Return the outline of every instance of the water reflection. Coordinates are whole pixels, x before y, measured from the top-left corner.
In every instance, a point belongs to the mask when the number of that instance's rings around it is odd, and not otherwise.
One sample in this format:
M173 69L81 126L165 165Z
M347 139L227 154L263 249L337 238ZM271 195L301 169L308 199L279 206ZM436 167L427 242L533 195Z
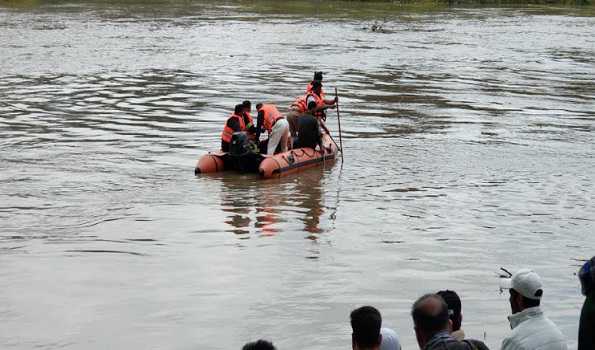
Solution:
M241 175L234 173L228 173L221 176L208 176L210 181L220 181L220 194L221 210L226 213L225 223L230 226L229 231L244 239L250 234L269 236L278 234L283 223L297 219L302 223L303 227L295 229L308 233L308 238L316 239L316 235L325 231L321 226L321 218L324 214L322 180L325 175L321 169L308 169L302 172L281 179L259 180L255 175Z
M304 223L304 231L312 234L308 237L317 237L313 234L318 234L324 231L320 228L320 219L324 212L324 208L322 204L322 194L321 181L323 176L322 172L311 169L300 174L300 176L296 177L296 200L294 204L304 209L304 213L300 220Z

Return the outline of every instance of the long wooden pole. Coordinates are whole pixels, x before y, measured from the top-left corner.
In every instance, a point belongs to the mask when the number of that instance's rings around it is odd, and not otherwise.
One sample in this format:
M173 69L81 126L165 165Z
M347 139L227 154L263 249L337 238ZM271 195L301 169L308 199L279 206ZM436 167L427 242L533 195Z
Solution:
M342 162L344 161L343 156L342 137L341 127L340 118L339 104L338 99L338 94L336 86L335 88L336 107L337 115L338 125L340 144L341 156Z

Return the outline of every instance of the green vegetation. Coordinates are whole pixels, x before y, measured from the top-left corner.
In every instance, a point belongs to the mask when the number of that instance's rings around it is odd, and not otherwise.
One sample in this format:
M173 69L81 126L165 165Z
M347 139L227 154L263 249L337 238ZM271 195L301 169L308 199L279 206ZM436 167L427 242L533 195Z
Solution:
M125 7L132 10L136 9L140 12L151 11L164 11L176 9L185 10L228 7L233 11L250 13L330 18L372 19L385 18L402 14L419 14L444 11L461 8L506 8L525 9L546 13L571 13L575 15L595 15L595 0L403 0L399 1L391 0L299 0L295 1L267 0L227 0L223 1L213 0L90 0L84 2L85 6L96 6L100 8L111 8ZM51 6L57 4L66 4L79 5L83 3L74 0L55 0L51 2L36 0L0 0L0 6L26 9L27 8Z

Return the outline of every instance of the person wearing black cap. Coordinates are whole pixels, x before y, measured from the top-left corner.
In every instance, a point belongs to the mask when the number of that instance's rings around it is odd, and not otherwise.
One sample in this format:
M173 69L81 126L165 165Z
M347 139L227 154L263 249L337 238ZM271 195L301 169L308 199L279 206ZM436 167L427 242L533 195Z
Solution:
M329 108L336 108L337 98L330 100L324 99L324 95L322 92L322 84L318 81L314 81L312 84L312 92L307 95L305 100L306 106L309 106L311 102L316 102L316 107L312 111L313 115L323 121L327 120L325 110Z
M318 71L314 73L314 77L313 80L309 83L306 89L306 94L308 94L312 92L312 86L315 81L322 83L323 77L323 73L322 71ZM322 92L323 97L324 96L324 92Z
M451 335L455 338L462 341L465 337L465 332L461 329L462 319L462 308L461 301L458 295L455 291L448 290L438 291L437 295L441 296L444 300L448 306L448 310L449 318L451 322Z
M580 268L578 275L581 284L582 294L586 297L581 311L579 328L578 345L578 350L591 350L595 349L595 255Z
M454 338L449 332L450 323L448 313L448 307L444 300L439 295L433 294L426 294L418 299L413 305L411 314L414 322L414 327L418 344L421 350L489 350L483 342L476 340L468 340L460 341Z
M543 289L541 279L537 273L529 269L520 269L509 278L506 278L501 281L501 288L509 289L510 295L509 299L512 311L512 315L508 317L512 331L510 335L503 340L501 350L526 350L530 349L549 350L567 350L567 345L564 337L561 332L553 322L548 318L544 314L540 308L540 302L543 295Z

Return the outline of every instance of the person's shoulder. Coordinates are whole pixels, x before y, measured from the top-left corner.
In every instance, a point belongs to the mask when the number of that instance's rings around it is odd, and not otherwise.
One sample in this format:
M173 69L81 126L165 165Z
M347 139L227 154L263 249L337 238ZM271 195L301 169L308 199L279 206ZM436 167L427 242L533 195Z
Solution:
M470 347L474 350L489 350L489 349L485 343L479 340L471 339L465 339L464 342L470 345Z

